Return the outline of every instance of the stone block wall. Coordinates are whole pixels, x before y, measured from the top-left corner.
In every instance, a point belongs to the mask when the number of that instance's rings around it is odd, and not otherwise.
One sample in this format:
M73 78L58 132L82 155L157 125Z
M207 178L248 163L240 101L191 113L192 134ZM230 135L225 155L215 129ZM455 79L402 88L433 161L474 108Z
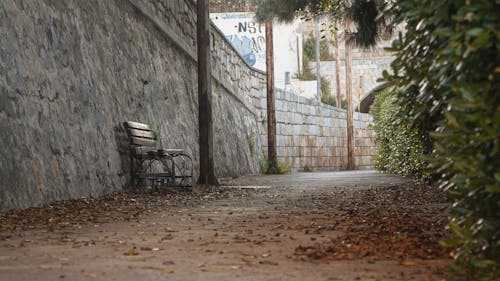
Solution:
M261 146L261 142L258 121L258 111L253 104L255 97L261 97L265 92L265 74L253 69L247 65L221 33L212 25L213 30L211 34L212 50L212 73L213 77L212 88L214 105L213 109L214 119L214 147L216 155L216 174L223 176L237 176L245 174L258 173L262 154L258 152Z
M0 3L0 210L36 206L57 200L103 195L127 186L129 179L127 140L121 124L126 120L133 120L154 125L160 134L163 147L183 148L195 158L195 172L198 166L198 120L196 59L193 53L195 34L195 8L190 0L113 0L105 1L5 0ZM257 88L260 82L250 83L254 74L236 57L229 63L242 65L233 69L245 69L248 79L235 82L238 78L226 74L214 79L214 114L214 121L217 135L215 157L218 176L235 176L257 172L260 155L253 153L259 145L256 114L244 101L242 93L255 84ZM217 67L226 68L222 64L214 63L214 73L222 73Z
M302 170L306 167L313 170L342 170L347 168L347 132L346 111L321 103L314 99L310 99L287 92L276 90L277 154L280 159L288 164L295 170ZM369 126L373 118L368 114L354 113L355 161L356 169L372 169L372 157L375 153L374 136ZM262 112L261 126L263 149L267 149L267 128L265 107ZM265 97L261 98L265 101Z
M121 124L125 119L152 124L160 134L162 147L183 148L194 158L196 172L199 165L197 84L195 32L195 8L191 0L66 0L2 0L0 7L0 210L37 206L58 200L99 196L127 187L129 180L129 161L126 136ZM213 102L216 174L221 177L258 173L263 150L266 145L266 107L265 74L249 67L217 29L212 29ZM298 169L308 165L314 169L343 169L346 163L345 126L345 112L287 93L277 92L278 155ZM367 127L371 117L362 114L355 117L359 168L369 168L373 151L371 131Z
M176 36L176 39L186 43L191 49L196 50L196 10L192 0L134 0L135 3L141 3L148 8L157 19L159 19L171 29Z
M357 58L352 60L352 67L353 101L356 102L360 84L360 76L363 76L363 89L361 89L361 99L363 99L366 95L380 84L377 80L381 78L383 70L389 70L393 58L388 56L379 57ZM332 96L336 96L336 94L335 61L320 61L320 75L330 81L330 93ZM340 79L341 91L345 97L345 60L340 60ZM310 66L314 73L316 73L316 63L310 63Z

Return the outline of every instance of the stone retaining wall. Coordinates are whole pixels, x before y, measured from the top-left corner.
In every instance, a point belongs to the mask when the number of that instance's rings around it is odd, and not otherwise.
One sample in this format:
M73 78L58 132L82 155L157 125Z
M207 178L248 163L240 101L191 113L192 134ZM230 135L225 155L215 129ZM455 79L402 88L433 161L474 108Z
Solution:
M195 36L195 9L191 2L182 0L114 0L104 1L6 0L0 2L0 105L0 209L25 208L57 200L102 195L127 186L129 165L124 132L121 123L126 120L135 120L154 125L159 132L163 146L174 148L185 148L195 159L195 172L198 166L197 72L192 50ZM251 83L253 72L233 54L231 64L236 65L231 70L221 71L228 67L222 63L214 63L214 72L219 74L214 83L214 120L217 134L215 157L218 176L235 176L257 172L261 155L251 152L259 145L255 110L240 97L253 85L258 86L261 82ZM225 54L233 51L221 42L218 46L220 57L228 58ZM246 80L233 76L235 72L250 78Z
M129 181L127 139L121 124L127 119L155 125L164 147L185 149L194 159L196 172L198 168L198 131L197 78L195 48L195 9L191 0L66 0L3 0L0 4L0 210L36 206L63 199L100 196L126 187ZM266 138L265 74L249 67L215 27L212 32L213 99L216 175L222 177L258 173ZM307 165L314 169L344 169L346 160L345 137L345 112L290 94L277 92L278 155L298 169ZM360 168L367 168L373 153L370 130L365 127L371 120L364 114L356 117L357 151L362 154L357 161Z
M347 146L346 111L321 103L315 100L278 90L276 94L277 145L277 154L281 160L287 163L295 170L311 169L316 170L342 170L347 168ZM372 169L372 157L375 153L374 136L369 126L372 121L371 115L367 114L354 113L355 155L355 161L356 169ZM262 142L267 150L267 128L265 107L260 114L264 117L261 120ZM261 99L265 101L265 96Z
M361 99L362 99L381 83L376 81L382 77L382 71L390 69L390 65L394 58L387 56L383 57L363 58L352 59L352 67L353 101L356 102L360 84L360 76L363 76L363 87L361 90ZM330 93L332 96L336 96L337 86L336 88L335 67L335 61L320 61L320 75L330 81ZM340 78L341 92L345 94L345 87L346 83L345 78L345 60L340 60ZM313 73L316 73L316 63L309 63Z

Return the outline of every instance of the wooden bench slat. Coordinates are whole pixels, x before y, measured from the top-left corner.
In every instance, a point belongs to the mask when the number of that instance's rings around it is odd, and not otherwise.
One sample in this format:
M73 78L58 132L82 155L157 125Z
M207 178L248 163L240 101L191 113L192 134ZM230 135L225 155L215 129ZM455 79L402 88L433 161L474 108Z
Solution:
M132 143L135 145L145 146L150 147L156 147L156 141L151 139L142 138L138 137L133 137L131 136L130 138Z
M162 177L168 178L177 178L175 179L184 178L190 178L193 176L189 176L177 175L174 177L173 177L171 173L137 173L136 176L143 178L164 178Z
M143 155L147 155L148 152L152 151L156 151L156 148L154 147L138 146L140 147L135 147L134 150L135 154L139 155L140 156ZM142 154L140 155L138 154Z
M162 152L167 154L172 153L182 153L186 150L182 149L163 149L165 148L161 149Z
M172 174L170 173L137 173L136 175L142 178L147 178L151 177L155 178L162 177L166 177L168 178L172 176Z
M135 129L130 128L128 131L129 135L133 137L139 137L143 138L154 139L154 134L152 131L148 131Z
M143 130L148 130L150 131L151 129L149 125L141 123L131 121L127 121L123 123L125 123L126 127L138 129Z

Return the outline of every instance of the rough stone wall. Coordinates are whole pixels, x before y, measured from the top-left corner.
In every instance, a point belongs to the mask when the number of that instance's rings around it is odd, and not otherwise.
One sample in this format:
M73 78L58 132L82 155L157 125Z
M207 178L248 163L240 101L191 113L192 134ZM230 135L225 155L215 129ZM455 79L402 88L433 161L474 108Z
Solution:
M152 11L155 16L169 26L177 36L177 39L182 41L189 45L192 49L196 49L196 10L193 4L192 0L136 0L132 2L142 2Z
M212 47L212 74L214 78L212 83L214 108L214 146L216 157L216 175L235 176L259 172L259 164L262 158L261 149L262 145L258 123L259 111L254 105L266 93L265 74L248 66L244 60L232 47L222 34L212 25L211 41Z
M154 125L159 132L163 146L173 148L185 148L195 159L195 172L198 165L197 77L195 60L191 51L194 35L194 6L188 1L107 0L68 1L50 0L5 0L0 2L0 176L0 209L23 208L39 205L56 200L102 195L124 187L128 181L128 160L125 137L121 123L126 120L134 120ZM229 139L218 139L215 158L218 176L231 176L258 172L259 157L251 154L252 128L256 128L255 114L231 93L228 89L241 91L236 83L225 82L223 76L221 85L234 85L216 91L218 96L214 100L214 111L222 113L214 115L216 130ZM155 16L149 8L152 3L164 5L162 13Z
M380 84L380 83L376 81L382 77L382 71L390 69L390 65L393 60L392 57L382 56L384 57L358 58L352 60L352 67L353 101L357 100L357 96L360 85L360 76L363 76L363 89L361 89L361 99L363 99L366 95ZM330 94L336 97L335 61L320 61L320 75L330 81ZM341 91L345 97L345 87L346 83L345 78L345 60L340 60L340 79ZM316 72L316 63L310 63L310 66L314 73Z
M197 78L195 48L195 9L191 0L66 0L5 0L0 2L0 184L0 210L35 206L58 200L101 195L124 188L128 183L129 159L127 153L127 140L121 124L127 119L154 125L160 136L162 147L186 149L194 158L196 172L198 168ZM249 67L214 26L212 37L213 100L216 174L220 177L257 173L266 141L264 124L266 117L265 74ZM345 134L345 112L294 95L277 92L278 155L298 169L306 165L319 169L342 169L346 161ZM367 115L357 115L357 149L362 155L357 162L360 168L368 167L373 151L371 132L365 125L371 121Z
M346 112L331 106L320 103L314 99L310 99L290 93L278 90L276 94L277 145L277 154L279 158L287 163L295 170L302 170L306 167L315 170L342 170L347 168L347 145ZM355 161L356 169L372 169L372 157L375 153L374 136L369 126L372 121L371 115L367 114L354 113ZM267 125L265 117L265 111L262 111L263 118L261 124L262 137L265 148L267 148Z

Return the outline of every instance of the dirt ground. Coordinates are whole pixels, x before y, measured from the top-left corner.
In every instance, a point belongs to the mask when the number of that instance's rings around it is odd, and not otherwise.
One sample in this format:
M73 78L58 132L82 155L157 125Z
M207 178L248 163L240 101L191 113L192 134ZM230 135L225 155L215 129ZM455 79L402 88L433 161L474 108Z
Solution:
M40 208L0 213L0 280L315 280L361 280L365 281L408 280L441 280L446 277L440 272L449 261L449 253L436 242L445 236L447 202L442 192L433 188L417 184L404 178L368 171L364 172L337 172L303 173L275 176L254 176L222 181L225 187L217 188L194 187L192 192L178 191L170 189L123 192L98 199L85 199L56 203Z

